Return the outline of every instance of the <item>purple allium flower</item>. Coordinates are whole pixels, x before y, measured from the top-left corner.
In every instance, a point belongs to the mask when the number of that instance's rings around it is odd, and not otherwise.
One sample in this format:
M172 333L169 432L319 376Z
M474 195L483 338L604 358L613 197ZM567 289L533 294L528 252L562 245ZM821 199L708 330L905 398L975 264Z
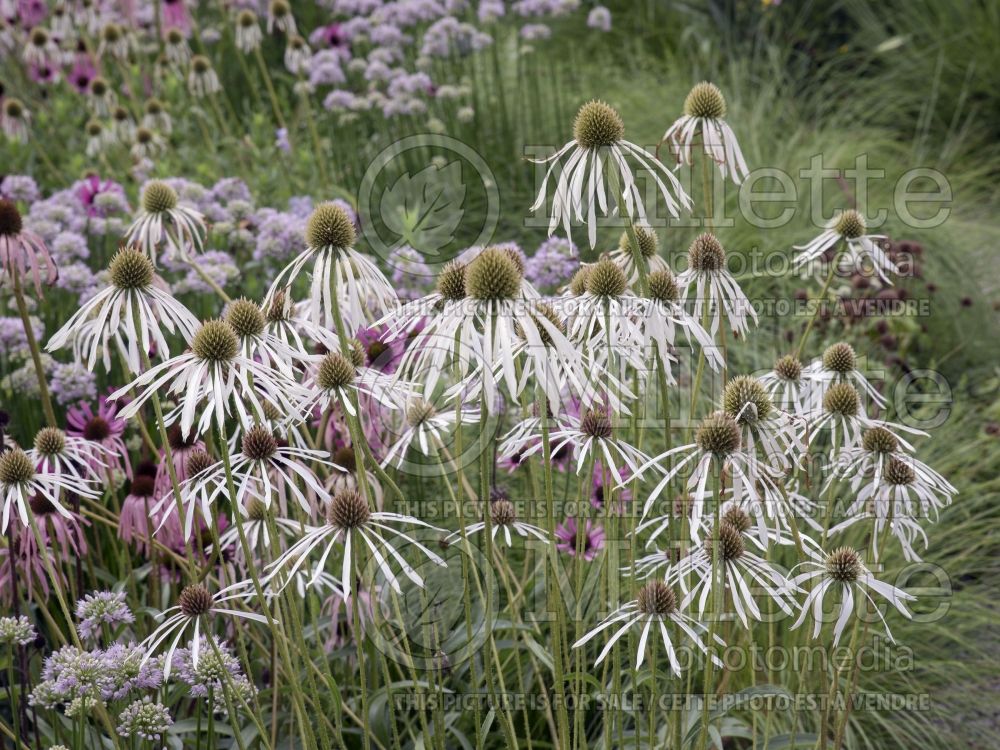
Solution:
M505 6L503 0L482 0L479 4L477 11L477 16L479 21L484 24L492 22L504 16L506 12Z
M28 352L28 344L24 328L20 317L0 317L0 347L7 357L15 354ZM32 316L30 319L32 331L37 342L44 338L44 324L39 318Z
M393 250L387 259L387 264L391 270L391 281L400 299L405 301L414 300L426 294L434 284L435 275L424 261L422 255L411 246L403 245Z
M347 80L343 71L342 64L343 56L339 51L332 49L321 49L313 55L307 64L308 80L311 86L316 87L342 84Z
M357 95L350 91L341 89L334 89L329 92L322 102L325 109L336 112L341 111L355 110L359 108L359 102L361 101Z
M148 658L145 649L134 643L114 643L105 650L103 655L107 668L112 675L113 683L110 690L105 692L103 696L104 700L121 700L136 691L155 690L161 686L163 669L161 657Z
M253 198L250 190L246 183L240 178L231 177L221 179L211 188L210 193L213 199L217 202L224 205L237 201L242 201L248 203L252 203Z
M308 213L304 215L287 212L282 212L269 208L264 208L257 212L254 222L258 231L255 246L252 254L254 259L260 261L274 260L276 264L285 264L300 251Z
M120 184L110 179L102 181L98 175L92 175L74 184L73 189L76 197L86 210L88 217L106 217L115 213L128 213L130 209L124 190Z
M471 24L458 21L455 17L447 16L432 24L427 30L423 38L420 54L427 57L446 57L453 54L464 55L481 50L493 43L492 36L481 31Z
M89 594L77 602L75 613L79 620L78 631L83 637L95 639L99 638L104 626L112 629L121 624L128 624L134 622L134 616L125 601L125 596L123 592L100 591Z
M60 405L67 405L78 400L96 398L96 375L81 364L76 362L64 363L55 362L49 369L49 386L52 393Z
M0 643L8 646L15 645L26 645L34 640L36 636L35 630L30 620L24 616L6 617L0 618Z
M133 702L119 715L117 731L120 736L134 740L137 739L158 742L172 725L173 721L167 708L159 702L153 703L151 697L147 696L142 699ZM170 3L166 3L165 7L170 7Z
M38 198L40 194L36 182L32 177L25 175L8 175L0 181L0 196L9 200L29 204L34 203Z
M604 545L605 535L603 527L594 524L591 520L587 519L584 528L584 537L579 541L583 559L589 562L593 560ZM565 521L557 526L555 533L557 540L556 546L558 550L573 557L577 556L578 540L578 526L576 517L568 517Z
M215 704L213 708L218 713L226 713L226 692L235 690L246 700L251 699L257 690L243 672L240 662L233 654L229 646L223 640L215 639L213 645L206 637L202 636L199 645L199 660L195 667L191 648L176 649L173 657L172 668L179 681L187 684L190 688L190 694L195 697L205 697L211 692L214 696ZM243 702L229 698L237 707Z
M287 128L278 128L275 132L275 147L283 152L288 153L291 151L291 146L288 137L288 132Z
M568 281L579 266L579 259L576 247L569 239L553 236L541 244L535 254L525 261L525 277L541 291L550 292Z
M518 31L521 38L527 41L537 41L549 39L552 33L551 28L544 24L526 24Z
M62 272L63 264L67 264L77 260L82 260L88 258L90 253L86 238L77 232L69 231L59 232L49 245L53 257Z
M587 26L591 28L606 32L610 32L612 25L612 18L610 10L604 6L598 5L591 9L587 18Z

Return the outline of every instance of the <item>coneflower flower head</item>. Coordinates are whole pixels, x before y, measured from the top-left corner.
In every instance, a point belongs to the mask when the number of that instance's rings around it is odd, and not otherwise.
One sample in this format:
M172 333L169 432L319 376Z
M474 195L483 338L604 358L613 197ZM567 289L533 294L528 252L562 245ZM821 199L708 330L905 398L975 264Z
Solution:
M660 580L653 580L642 587L637 594L638 609L644 614L653 616L660 615L669 615L677 610L677 597L672 587Z
M581 106L574 121L573 132L576 142L585 149L591 149L612 146L624 137L625 129L624 122L616 110L604 102L597 100L593 100Z
M899 439L887 429L880 426L876 426L865 431L862 436L862 446L865 451L881 455L893 453L899 448Z
M699 272L717 272L726 267L726 252L717 238L712 233L703 233L694 239L688 249L688 260L689 268Z
M8 486L26 484L35 476L35 469L30 459L20 448L14 447L0 454L0 484Z
M459 301L466 298L466 266L458 261L450 261L443 267L438 276L436 283L437 291L445 301Z
M751 376L741 375L730 380L724 389L723 402L725 412L740 424L746 426L752 426L768 418L773 410L773 404L763 385L755 378Z
M848 417L854 417L858 415L861 403L857 390L850 383L834 383L829 388L823 398L823 406L826 411Z
M724 521L719 526L717 534L705 536L704 545L707 556L713 555L713 548L717 539L719 559L726 562L738 559L745 553L746 549L741 531L729 523Z
M616 298L622 296L627 289L628 281L624 271L609 258L605 257L589 268L586 280L586 291L594 296L608 298Z
M582 296L587 290L587 281L591 270L591 266L581 266L576 272L572 278L569 285L569 291L575 296Z
M213 596L203 584L191 584L184 587L178 596L177 605L184 616L190 618L195 618L209 613L213 605Z
M305 232L305 238L308 245L314 248L352 248L356 240L356 234L353 222L342 207L333 202L326 202L317 206L309 217Z
M832 345L825 350L822 359L823 367L827 370L841 375L846 374L856 369L857 363L856 355L854 349L848 344L844 342L840 342Z
M635 235L638 246L643 257L647 260L657 255L659 246L659 240L655 231L648 227L636 226L634 230ZM631 252L631 243L628 232L623 232L619 239L619 249L624 252Z
M366 525L371 517L371 511L366 500L357 492L353 490L342 490L334 495L327 505L325 514L327 522L331 525L344 530L349 530Z
M774 367L774 372L783 380L796 382L800 379L803 369L802 363L793 355L785 355L776 360Z
M512 254L501 248L492 247L485 250L473 259L465 271L465 291L467 297L477 300L498 300L513 299L520 294L523 278L523 270L519 268Z
M690 117L720 119L726 116L726 101L721 91L715 84L708 82L700 82L693 87L685 99L684 106L684 113Z
M153 282L155 275L155 270L151 260L139 250L133 247L123 247L115 253L109 265L109 275L111 283L118 289L125 290L133 289L140 290L148 288Z
M668 270L653 271L648 275L647 280L649 291L649 297L654 300L665 303L669 303L676 302L679 298L679 290L675 279L672 273Z
M317 371L316 382L322 390L333 390L345 387L354 382L356 375L356 367L353 361L339 352L331 352L326 355L321 362Z
M169 184L157 180L147 184L142 194L141 201L143 209L150 213L162 213L175 208L178 204L178 196L176 192Z
M0 235L12 236L20 234L23 228L23 221L20 213L15 203L7 199L0 199Z
M230 324L220 319L206 321L196 333L191 343L191 350L197 358L203 361L218 363L231 361L239 354L239 340L236 332Z
M851 583L856 582L863 570L860 557L856 551L849 547L841 547L830 553L826 558L825 563L826 571L831 578L844 583Z
M66 448L66 434L60 429L52 427L41 428L34 438L34 446L37 453L45 457L51 457L59 454Z
M254 461L264 461L274 456L278 449L278 443L269 427L261 425L256 425L245 432L241 441L241 449L244 456Z
M266 323L264 315L260 307L254 302L245 298L240 298L230 303L226 312L226 321L240 338L254 337L258 336L264 331Z
M715 412L703 420L696 433L696 443L702 451L719 457L725 457L739 450L742 442L739 425L732 416L724 412Z

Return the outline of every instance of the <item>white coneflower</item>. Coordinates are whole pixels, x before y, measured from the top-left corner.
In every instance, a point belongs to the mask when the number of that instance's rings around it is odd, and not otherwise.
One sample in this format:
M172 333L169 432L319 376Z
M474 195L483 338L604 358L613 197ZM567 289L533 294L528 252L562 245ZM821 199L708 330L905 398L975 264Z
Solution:
M866 235L867 227L865 219L858 211L852 209L843 211L831 219L822 233L803 246L793 246L793 249L800 251L793 261L796 268L819 260L827 251L842 242L855 270L864 271L866 261L871 263L872 267L884 283L892 284L887 274L900 274L899 269L889 258L886 252L879 243L887 239L885 235Z
M634 627L641 625L641 632L637 649L636 670L640 667L645 659L647 641L652 627L658 627L672 672L679 677L681 673L681 665L668 629L667 624L676 625L702 652L709 656L715 664L722 667L722 662L709 650L702 639L708 628L679 610L675 591L663 581L655 580L649 582L639 590L637 599L620 606L593 629L573 644L573 648L579 648L606 630L616 628L598 656L595 665L600 664L610 652L616 642ZM714 640L720 647L725 645L721 638L715 635Z
M134 142L130 150L131 155L137 159L151 159L157 156L163 152L166 146L166 142L160 134L143 126L141 126L135 129L134 138Z
M230 473L235 489L235 497L230 497L224 462L219 461L190 477L182 488L182 502L187 508L184 524L185 538L189 538L193 527L194 506L199 506L203 518L212 519L212 506L223 496L233 505L243 509L253 498L262 502L269 509L275 496L290 494L307 515L311 510L313 497L325 494L324 485L309 466L312 462L342 472L346 470L332 462L325 451L304 449L280 444L269 427L255 425L246 430L242 436L240 452L231 457ZM173 498L164 498L169 503Z
M824 490L836 479L850 479L851 488L856 492L863 482L881 486L883 474L889 462L898 461L905 463L914 474L914 478L921 486L945 499L945 504L949 503L952 495L957 494L957 489L940 474L929 466L907 453L913 451L913 446L895 432L902 426L889 423L873 422L871 427L863 433L860 443L852 447L848 446L839 451Z
M496 405L498 381L517 400L520 385L515 358L522 336L530 347L543 347L543 333L560 354L570 358L578 356L565 336L547 317L536 312L536 298L526 293L523 284L523 271L515 253L500 247L490 247L478 254L467 266L452 274L444 299L455 300L453 304L445 303L439 312L430 316L424 328L413 339L400 364L397 376L420 376L425 394L432 394L442 376L455 370L457 379L464 380L472 370L478 372L483 395L488 409ZM495 370L500 374L499 380L491 376ZM449 288L461 284L461 290Z
M3 505L2 518L2 532L6 534L12 510L16 508L19 518L25 527L29 526L29 503L35 496L46 499L62 515L67 518L73 518L72 514L60 503L60 496L63 491L87 498L97 497L98 493L92 490L89 484L67 474L40 473L35 470L35 462L19 447L11 447L0 454L0 499Z
M59 67L60 59L59 47L51 37L47 29L41 26L34 26L28 34L27 41L23 50L23 60L30 65L39 68L46 68Z
M812 608L814 623L813 638L817 638L822 628L824 596L830 591L838 590L841 595L840 610L835 624L833 645L836 646L855 608L855 596L864 597L886 628L886 634L890 641L895 642L878 604L871 598L872 591L884 598L903 615L908 618L912 617L904 602L916 600L913 596L887 583L878 581L862 561L857 551L849 547L842 547L826 555L807 547L806 551L812 559L799 563L808 571L795 575L791 582L797 586L810 582L817 582L803 601L801 612L792 629L801 625Z
M673 448L655 457L641 467L637 475L654 466L665 475L648 495L643 510L644 517L672 479L686 466L694 462L694 466L686 486L695 499L692 509L690 528L692 540L697 541L708 480L713 471L713 464L718 464L717 471L724 471L732 478L731 491L733 500L742 503L758 504L768 510L767 515L772 515L781 504L781 494L775 482L776 471L742 449L742 428L732 416L723 412L717 412L703 419L696 433L694 443ZM665 472L662 466L675 456L680 458Z
M225 318L240 339L240 347L242 355L249 359L259 359L265 366L274 368L293 378L296 374L295 360L305 358L299 350L291 349L284 340L268 329L264 313L260 306L245 298L239 298L229 303L226 309Z
M252 10L244 9L236 15L235 30L235 44L245 54L250 54L259 48L263 39L263 35L259 25L257 16Z
M614 435L611 414L602 407L587 409L575 424L561 424L549 433L553 455L571 448L576 456L576 473L581 474L589 461L599 462L617 482L623 482L639 472L640 466L650 461L649 457L636 447ZM543 446L539 434L519 432L506 437L499 449L501 457L509 458L515 455L525 458L539 452Z
M662 271L669 271L669 267L665 259L658 254L659 246L659 239L656 233L652 228L642 225L635 225L634 230L636 239L645 268L647 274ZM618 246L610 254L611 259L622 268L626 275L629 285L635 285L641 277L640 268L636 263L630 240L627 232L623 232L619 240Z
M583 294L561 300L570 316L568 326L571 338L582 344L588 352L628 360L639 352L642 339L636 316L639 301L629 288L626 275L622 268L609 258L605 257L587 268Z
M733 331L739 336L749 331L748 317L756 324L758 319L755 309L727 268L726 253L718 239L712 233L704 233L695 238L688 250L688 268L678 276L678 282L682 289L681 300L686 303L690 296L694 296L693 316L701 321L706 309L711 317L710 331L714 335L719 331L721 315L723 311Z
M724 118L726 114L726 101L718 87L708 82L701 82L693 87L685 99L683 115L668 128L661 141L668 142L679 163L692 165L692 147L700 132L700 140L704 153L718 165L723 178L731 178L737 185L750 173L735 135Z
M265 301L269 303L281 291L292 284L308 263L312 262L310 293L306 319L318 326L338 331L335 311L339 310L345 336L397 307L398 301L394 288L371 260L354 248L356 233L352 219L342 207L332 201L317 206L309 218L305 233L307 249L280 272L272 284Z
M684 596L679 608L685 609L694 602L699 617L703 617L712 592L721 588L730 593L727 601L731 601L742 624L749 629L748 615L755 620L761 620L761 612L751 591L763 593L788 615L793 615L792 585L778 570L762 557L748 549L744 536L751 525L749 516L739 510L720 523L718 530L708 533L702 544L683 557L677 565L667 572L666 581L680 586ZM717 557L718 565L713 567L713 556ZM689 580L694 583L689 590L687 586Z
M720 350L713 338L692 315L685 311L679 300L679 291L675 280L669 268L652 272L647 276L648 295L640 298L637 321L640 336L647 350L655 348L655 355L659 357L669 382L673 382L672 367L676 361L673 355L678 329L682 331L688 344L697 343L713 370L718 370L724 363Z
M793 417L774 406L764 386L755 377L743 375L730 379L725 386L722 401L723 410L738 423L742 431L742 442L745 450L752 453L757 448L773 468L788 469L791 465L790 455L800 453L804 448L800 435L805 425L805 420Z
M51 286L58 277L58 270L42 237L25 227L22 217L15 203L7 198L0 198L0 279L5 276L13 280L16 275L21 281L31 277L37 296L42 297L42 281Z
M427 456L437 456L446 434L466 424L474 424L480 422L480 413L478 409L463 407L460 411L450 408L439 411L432 400L427 400L420 396L410 396L402 409L404 416L404 423L397 438L391 444L382 459L382 466L402 466L409 448L415 448Z
M830 434L831 451L855 447L860 444L862 431L873 426L874 422L868 418L864 411L860 396L856 388L849 383L839 382L829 386L822 398L822 405L813 409L807 418L808 427L806 437L810 446L824 433Z
M0 128L9 139L25 144L28 140L31 118L31 114L20 100L13 97L3 99L0 114Z
M136 126L128 109L122 106L116 106L113 110L111 116L111 126L109 133L114 142L124 145L128 145L134 141L136 130Z
M180 69L186 68L192 59L192 51L184 34L178 28L171 28L166 31L164 39L164 51L168 62Z
M117 95L109 81L101 76L95 76L90 82L87 92L87 98L93 108L95 114L99 117L109 117L116 106L118 102Z
M305 39L297 34L288 38L284 55L284 63L287 70L295 75L308 72L308 67L311 60L311 51Z
M95 157L104 152L105 148L108 144L108 140L103 123L96 119L90 119L86 124L84 130L87 140L85 152L90 157Z
M552 202L549 235L562 223L568 237L572 218L587 224L590 247L596 246L597 220L598 209L605 218L618 212L619 198L629 220L647 222L647 212L643 202L642 194L629 163L630 158L653 177L669 213L677 218L681 208L690 209L691 201L672 172L642 148L624 139L624 124L618 112L603 102L594 100L581 106L574 123L574 139L551 156L536 163L551 163L545 175L532 211L538 210L546 202L548 181L556 167L561 166Z
M779 357L771 370L761 376L758 380L778 408L794 414L802 414L808 411L810 394L810 373L796 356L790 354Z
M163 331L180 333L186 341L191 341L200 323L183 305L164 290L165 284L156 274L151 259L135 248L124 247L114 255L109 265L110 285L92 297L52 336L47 345L48 351L54 351L72 343L78 360L85 363L88 369L93 370L100 352L106 372L111 370L111 348L108 343L113 340L132 374L142 371L142 353L155 349L161 360L169 357L170 348Z
M227 430L227 417L234 416L246 430L257 422L257 416L266 412L261 399L270 401L291 416L299 413L299 405L306 395L300 386L285 375L241 354L239 338L230 325L222 320L210 320L202 325L192 338L191 350L155 366L113 394L111 400L120 399L134 389L139 393L120 413L121 418L131 418L153 394L161 389L176 398L179 405L164 418L167 425L179 420L182 436L186 438L194 430L194 435L203 435L214 424L221 430Z
M195 97L201 98L215 94L221 91L221 84L217 74L208 58L202 55L196 55L191 58L187 80L188 88Z
M290 4L284 0L270 0L267 11L267 30L269 34L273 33L276 29L288 36L294 35L297 31L296 24Z
M336 333L310 321L298 313L298 308L286 290L278 290L272 297L263 301L261 308L264 314L264 331L262 335L281 348L295 360L296 365L313 361L315 357L312 346L307 343L307 339L328 351L340 350L340 342Z
M97 54L99 58L106 53L120 60L126 60L132 47L130 34L118 23L110 22L101 29Z
M318 580L335 546L342 543L341 577L345 598L350 598L355 576L360 576L360 571L354 569L353 549L355 545L363 543L370 552L379 570L396 592L401 593L399 582L390 560L394 561L404 576L419 586L423 587L423 579L403 557L390 539L394 538L414 546L433 563L445 567L443 559L409 534L396 528L392 524L415 526L438 531L442 531L414 517L393 513L372 511L364 498L356 491L344 490L331 497L325 508L325 524L315 527L307 526L305 535L268 567L271 571L266 579L269 583L279 576L287 576L285 585L291 580L313 552L322 546L323 550L312 569L311 581Z
M63 430L53 427L44 427L36 434L32 449L25 454L33 461L37 472L68 477L74 481L86 483L97 480L103 470L107 468L107 464L102 460L102 456L108 455L109 451L100 444L79 436L67 435Z
M533 537L548 544L549 540L547 533L539 527L518 520L516 510L513 503L505 499L499 499L489 502L489 509L491 525L491 536L494 541L502 531L504 541L508 547L512 546L513 540L511 530L523 538ZM470 537L486 528L486 521L482 520L471 524L465 527L465 536ZM455 531L448 537L449 541L453 542L462 537L462 531Z
M272 547L272 524L282 548L285 541L301 532L302 525L299 521L276 515L259 499L255 497L237 507L243 517L242 528L247 541L248 548L263 553L269 553ZM235 557L242 558L242 548L239 525L233 524L219 535L219 547L224 550L232 550Z
M196 667L200 657L200 644L204 618L209 615L223 615L251 620L265 624L269 622L265 615L249 611L233 609L231 602L249 597L248 582L242 581L226 587L213 594L203 584L192 584L185 586L178 596L177 604L160 613L156 619L167 618L140 644L145 650L143 665L153 656L160 646L169 642L164 658L164 680L169 679L174 654L181 639L193 622L192 653L192 663Z
M154 180L145 185L142 193L140 214L127 230L127 242L137 244L156 263L157 250L162 242L169 251L169 257L176 254L185 259L189 248L200 251L206 229L202 214L194 208L180 204L176 191L165 182Z
M352 416L357 414L354 397L361 394L369 396L389 409L399 409L413 389L413 385L392 378L373 368L363 367L363 354L360 347L346 354L337 351L328 353L312 370L305 382L309 394L308 399L301 407L306 412L318 405L325 407L338 406Z
M858 367L858 358L853 348L847 342L838 342L828 347L824 352L822 357L815 360L807 367L807 377L814 386L814 405L821 399L830 383L846 382L850 383L873 400L878 407L886 406L886 400L868 380L866 376Z
M141 122L142 126L156 132L168 135L172 132L172 119L163 102L156 98L150 98L144 104L142 121Z

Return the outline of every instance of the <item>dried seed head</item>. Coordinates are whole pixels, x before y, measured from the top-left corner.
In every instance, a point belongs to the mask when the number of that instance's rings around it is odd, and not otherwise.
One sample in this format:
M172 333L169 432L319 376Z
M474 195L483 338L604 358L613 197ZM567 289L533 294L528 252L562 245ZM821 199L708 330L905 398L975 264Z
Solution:
M672 273L667 269L651 272L647 278L650 298L662 302L673 302L679 300L679 291L675 280Z
M191 59L191 68L196 75L203 75L209 72L212 68L210 60L203 55L194 55Z
M731 561L739 558L745 553L745 547L741 532L735 527L725 522L721 522L718 533L720 558L724 561ZM705 552L712 555L712 547L715 540L710 536L705 538L704 543Z
M742 509L736 506L730 506L723 515L721 520L723 525L729 525L741 533L748 531L752 527L752 522L749 515Z
M596 409L592 408L587 410L581 420L580 427L580 431L587 436L600 439L606 439L611 437L612 433L612 425L611 420L607 412L602 409Z
M718 239L712 233L703 233L694 239L689 248L688 255L689 268L697 272L716 272L725 268L726 262L726 253Z
M142 205L144 210L149 213L156 213L168 211L174 209L178 203L178 196L175 190L168 184L159 180L155 180L147 184L142 195Z
M23 223L21 215L13 201L5 199L0 199L0 236L12 236L17 235L22 231Z
M512 524L516 521L516 513L514 505L508 500L504 499L500 499L490 504L490 509L491 519L494 525L499 526L508 526Z
M247 516L251 521L262 522L266 520L268 516L268 509L264 502L253 496L246 505Z
M353 490L342 490L331 498L326 511L326 518L329 524L341 529L347 530L363 526L369 521L371 513L367 503L359 493Z
M866 222L863 216L857 210L847 210L842 212L839 216L835 226L835 231L843 237L847 239L854 239L863 236L866 230Z
M324 247L343 248L353 247L356 239L356 234L353 222L345 210L338 204L331 202L325 202L317 206L309 217L305 233L305 237L309 247L318 248Z
M575 296L581 296L586 292L587 284L591 269L591 266L581 266L576 272L572 278L569 285L570 292Z
M204 450L197 449L191 452L186 461L185 468L188 476L192 477L200 473L214 464L212 457Z
M433 404L421 398L418 397L411 400L407 407L406 414L407 423L412 427L417 427L436 415L436 410Z
M110 279L112 284L120 290L145 289L152 284L155 274L155 270L151 261L143 252L133 247L123 247L115 253L109 264Z
M469 264L465 276L465 289L467 296L479 300L498 300L515 298L521 289L522 276L508 252L501 248L492 247L484 250Z
M87 441L100 442L111 436L111 427L107 420L99 416L93 416L85 424L82 431L83 436Z
M150 498L154 496L156 488L155 477L140 474L136 474L130 484L129 495L140 498Z
M465 279L466 273L466 266L458 261L451 261L444 266L437 277L437 290L446 301L456 301L464 299L466 295Z
M272 432L268 427L261 425L256 425L246 431L242 438L241 445L243 455L253 461L264 461L274 456L278 448L278 444Z
M824 369L841 374L845 374L853 371L856 367L856 355L854 349L848 344L844 342L840 342L832 345L825 350L822 359Z
M324 357L317 372L316 381L323 390L332 390L345 387L354 381L356 374L356 368L352 361L338 352L331 352Z
M30 481L35 475L33 463L20 448L14 447L0 454L0 484L8 486L24 484Z
M34 446L37 452L45 456L53 456L59 454L65 449L66 443L66 437L64 432L58 428L50 427L46 427L41 429L36 435L34 441Z
M96 76L91 81L89 85L89 90L92 95L99 98L104 97L110 89L108 81L104 78L100 76Z
M726 456L732 454L740 448L741 442L740 428L734 418L725 412L715 412L703 420L696 434L696 443L703 452L719 456Z
M892 485L899 486L911 485L914 482L916 477L915 472L911 465L893 456L888 462L885 468L885 481Z
M178 598L178 606L183 615L188 618L195 618L208 613L211 609L213 604L213 597L206 587L200 584L192 584L186 586L181 592Z
M659 244L658 236L652 228L640 226L635 226L635 236L642 256L647 259L654 257L657 253ZM632 247L627 231L622 233L619 240L619 249L625 252L630 252Z
M798 382L802 373L802 363L793 355L785 355L776 360L774 367L774 371L780 378L787 381Z
M624 135L624 123L616 110L602 101L592 100L581 107L576 116L574 123L574 137L580 147L588 149L611 146L621 140Z
M677 602L676 595L672 588L664 582L659 580L649 582L638 591L637 601L639 610L646 615L671 615L677 608Z
M742 425L753 425L769 417L773 409L772 401L763 385L755 377L743 375L734 378L725 386L723 401L725 411Z
M684 113L690 117L719 119L724 117L726 113L726 101L720 89L715 85L709 82L700 82L693 87L687 96L684 103Z
M263 332L265 325L264 315L260 307L254 302L245 298L241 298L234 301L229 305L226 315L226 320L240 338L259 336Z
M237 22L240 27L247 28L254 26L257 22L257 16L253 11L245 9L237 15Z
M887 429L881 426L877 426L865 431L862 437L862 445L865 451L878 454L886 454L895 452L898 448L898 439Z
M239 339L234 329L225 321L217 319L206 321L196 333L192 341L192 351L200 360L212 362L227 362L233 360L239 352Z
M590 267L586 285L586 292L599 297L614 298L620 297L626 290L628 283L624 271L614 262L609 258L605 257Z
M835 580L847 583L855 582L862 573L861 561L857 552L849 547L841 547L829 554L826 560L827 573Z
M824 397L823 404L825 409L829 412L840 414L847 417L853 417L857 415L860 407L860 398L856 389L848 383L835 383L829 388Z

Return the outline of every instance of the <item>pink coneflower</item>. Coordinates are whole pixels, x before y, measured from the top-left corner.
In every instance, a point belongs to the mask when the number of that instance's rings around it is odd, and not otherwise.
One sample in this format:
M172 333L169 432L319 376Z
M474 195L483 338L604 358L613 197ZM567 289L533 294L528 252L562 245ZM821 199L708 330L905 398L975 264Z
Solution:
M81 401L67 410L67 435L81 437L98 445L106 450L101 459L113 469L123 469L128 477L132 477L132 469L128 452L123 439L126 421L117 417L118 405L101 396L98 400L96 413L90 402ZM97 469L96 462L92 467Z
M365 357L365 364L369 367L387 374L395 372L405 351L407 340L399 337L387 342L390 333L387 325L377 325L370 327L358 329L356 336L362 347Z
M29 555L23 548L23 542L33 536L30 534L21 534L15 538L13 564L10 555L10 547L0 547L0 601L11 607L14 592L26 592L29 599L37 601L45 601L49 595L50 589L48 576L43 559L35 550ZM61 571L56 568L56 575L60 577L60 585L64 584Z
M74 510L68 510L65 514L47 498L41 495L35 495L28 502L36 521L44 549L39 549L38 543L32 534L21 534L21 552L26 556L38 556L51 554L48 549L58 545L60 557L63 562L87 555L87 547L83 527L90 523Z
M614 490L615 478L600 462L596 461L593 468L590 500L591 506L597 509L603 509L606 490L605 479ZM623 512L626 504L632 501L632 490L623 487L617 494L617 500L612 509L615 514ZM632 473L628 468L623 468L621 483L626 483L631 479Z
M353 603L356 599L360 601L359 622L362 632L374 619L373 600L372 593L367 589L359 588L355 597L345 597L342 591L337 591L327 598L323 605L323 611L329 610L331 619L330 628L330 633L324 644L324 648L328 651L340 648L353 639L354 635Z
M142 555L150 555L150 534L154 534L158 542L168 548L176 550L184 550L184 539L175 512L171 518L166 517L173 511L173 505L167 505L158 513L152 510L157 503L156 480L151 473L140 473L138 471L131 483L129 493L123 502L119 522L118 538L135 547Z
M98 217L103 216L102 209L98 204L98 197L105 194L113 194L121 199L121 203L127 210L128 205L123 188L120 184L110 179L102 180L97 174L91 174L76 184L76 196L86 209L88 217Z
M92 59L86 50L76 52L73 65L67 79L81 94L85 94L89 89L91 81L96 77L97 71Z
M187 36L189 35L191 26L190 19L186 6L183 0L163 0L162 7L163 18L162 23L165 30L175 29Z
M42 238L33 232L24 228L21 215L14 202L0 198L0 269L13 280L15 274L20 280L30 271L37 295L41 295L41 283L44 275L45 284L52 285L58 277L58 271Z
M556 547L559 551L567 554L572 557L577 557L578 546L582 552L582 556L585 561L592 561L603 547L605 539L605 532L602 526L596 525L589 519L586 520L583 540L578 540L579 532L577 518L568 516L565 521L557 526L555 530L555 536L557 540Z

